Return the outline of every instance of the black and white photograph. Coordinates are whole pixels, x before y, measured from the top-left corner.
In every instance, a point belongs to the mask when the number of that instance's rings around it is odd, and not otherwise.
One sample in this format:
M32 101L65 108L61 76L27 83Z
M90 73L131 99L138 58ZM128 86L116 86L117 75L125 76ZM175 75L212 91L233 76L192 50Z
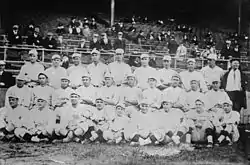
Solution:
M80 0L45 0L41 1L27 0L1 0L0 19L0 165L246 165L250 164L250 20L250 0Z

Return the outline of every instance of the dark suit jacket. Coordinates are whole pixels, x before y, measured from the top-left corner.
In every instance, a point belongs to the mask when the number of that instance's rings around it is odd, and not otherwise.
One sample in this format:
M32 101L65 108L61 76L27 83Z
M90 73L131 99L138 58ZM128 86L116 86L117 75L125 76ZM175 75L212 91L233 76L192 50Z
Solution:
M115 39L114 44L113 46L115 50L119 48L123 49L125 52L126 44L124 39L120 40L119 39Z
M19 45L20 44L21 46L22 42L22 37L19 31L17 34L12 33L14 32L12 30L8 35L8 40L10 45Z
M95 49L100 50L101 48L100 42L98 40L95 44L93 41L90 41L90 43L89 48L92 49L97 48Z
M28 36L26 43L29 45L33 45L34 44L36 46L41 46L43 41L41 36L39 34L36 38L34 35L29 35L31 36Z
M50 41L49 38L45 38L43 42L43 44L44 48L49 49L56 49L57 47L57 42L53 37ZM52 45L52 47L49 47L49 45Z
M106 45L102 39L101 38L100 45L103 50L111 50L112 48L111 41L112 40L108 39L108 43Z
M242 107L246 109L247 107L247 101L246 90L248 82L246 74L244 74L240 69L241 79L241 86L244 97L243 105L241 105ZM231 67L224 75L222 78L221 85L222 89L226 90L227 81L229 72L231 71Z
M0 86L0 88L8 88L14 85L15 85L15 80L11 73L9 72L4 71L2 74L1 76L0 74L0 82L4 83L5 85L4 86Z

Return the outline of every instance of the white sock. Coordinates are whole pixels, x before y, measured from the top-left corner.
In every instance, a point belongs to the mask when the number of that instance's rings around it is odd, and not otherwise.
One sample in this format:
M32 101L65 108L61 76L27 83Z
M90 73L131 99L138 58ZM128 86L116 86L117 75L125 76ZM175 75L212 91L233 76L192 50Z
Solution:
M213 143L213 138L210 134L207 138L208 142L209 143Z
M221 143L225 138L224 134L223 136L222 134L218 139L219 143Z
M186 143L190 144L191 142L191 134L186 134Z

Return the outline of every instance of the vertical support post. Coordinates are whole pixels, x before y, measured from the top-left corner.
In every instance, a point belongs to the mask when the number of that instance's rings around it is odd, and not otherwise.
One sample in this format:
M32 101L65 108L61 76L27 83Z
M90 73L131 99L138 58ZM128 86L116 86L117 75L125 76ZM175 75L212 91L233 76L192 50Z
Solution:
M44 49L43 47L42 52L42 62L44 63L45 54Z
M6 61L7 57L7 48L8 47L4 46L4 61Z
M115 0L111 0L111 28L114 24L114 14L115 10L114 12L115 8Z

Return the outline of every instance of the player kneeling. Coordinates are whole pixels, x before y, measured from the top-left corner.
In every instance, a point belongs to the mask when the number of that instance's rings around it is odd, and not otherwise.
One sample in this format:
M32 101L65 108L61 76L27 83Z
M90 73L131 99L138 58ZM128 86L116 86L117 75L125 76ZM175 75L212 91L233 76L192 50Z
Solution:
M106 142L107 137L104 138L104 134L102 134L108 130L109 130L109 126L112 121L114 120L115 116L115 111L113 106L105 105L103 100L101 97L97 97L95 102L96 106L97 107L93 107L91 119L93 121L94 125L91 127L90 127L88 131L90 133L85 138L90 140L92 142Z
M103 132L103 136L105 140L107 140L108 143L114 143L119 144L123 139L124 141L124 127L128 124L129 120L128 116L125 113L125 106L122 104L118 104L116 107L115 117L114 120L109 123L109 128Z
M148 101L146 100L142 100L139 106L139 111L135 112L131 115L131 120L127 126L125 127L124 132L125 140L127 141L131 141L130 145L134 146L135 145L146 145L152 143L151 138L150 140L151 130L153 130L155 128L153 124L154 118L154 112L151 111L149 106L150 106Z
M238 141L239 137L239 132L237 126L240 120L240 115L237 111L233 111L232 108L232 103L230 100L226 100L223 104L224 113L222 116L218 118L218 121L216 125L215 124L216 134L218 138L216 143L216 147L217 146L224 144L228 144L231 145L233 141L234 142Z
M56 121L54 125L55 129L54 131L56 135L60 138L63 137L62 142L68 142L72 141L79 142L83 140L84 139L84 135L87 131L89 127L89 120L91 113L83 105L79 103L80 95L74 92L70 94L70 97L71 103L67 106L57 109L56 110ZM58 142L58 140L54 140L54 142Z
M205 107L205 103L204 103L203 99L197 99L195 102L196 108L195 106L195 111L191 111L187 112L186 116L188 125L190 129L186 136L187 141L189 144L191 141L193 142L197 144L203 143L207 143L207 147L212 147L213 145L213 140L214 128L214 124L213 126L214 119L212 116L212 114L207 112L204 107Z

